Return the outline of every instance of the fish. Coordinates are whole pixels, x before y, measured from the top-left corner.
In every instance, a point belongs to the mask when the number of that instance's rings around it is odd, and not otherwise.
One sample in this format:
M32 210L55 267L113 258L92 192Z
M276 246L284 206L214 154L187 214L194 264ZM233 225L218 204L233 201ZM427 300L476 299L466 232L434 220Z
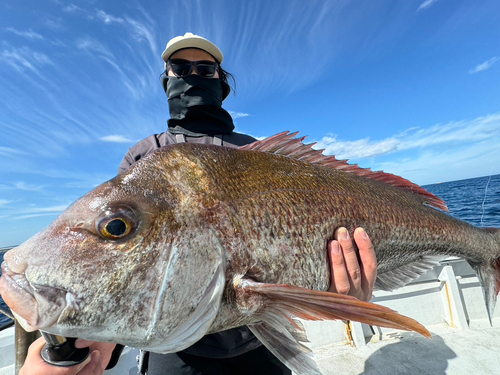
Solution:
M191 346L204 335L246 325L264 345L296 374L321 374L306 343L307 335L300 320L349 320L396 329L413 330L427 337L431 335L421 324L388 308L329 291L330 273L327 246L338 227L346 227L350 233L362 226L369 234L376 251L378 267L375 289L392 290L402 286L434 266L441 257L456 256L467 260L481 277L489 312L493 309L500 286L500 230L493 228L478 228L448 215L446 204L437 196L401 177L360 167L314 149L295 133L283 132L267 139L237 148L183 143L160 148L141 159L123 173L97 187L72 204L44 230L5 254L0 281L0 293L26 331L42 330L53 334L121 344L158 353L176 352Z

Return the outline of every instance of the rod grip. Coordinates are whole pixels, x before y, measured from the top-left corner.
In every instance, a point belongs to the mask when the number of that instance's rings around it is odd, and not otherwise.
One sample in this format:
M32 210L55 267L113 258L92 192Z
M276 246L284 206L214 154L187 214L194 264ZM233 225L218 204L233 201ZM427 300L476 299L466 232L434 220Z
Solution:
M76 338L67 338L62 336L50 334L46 332L41 331L41 333L47 343L45 345L42 349L41 355L45 362L55 366L64 367L68 367L77 365L83 362L88 358L90 351L88 347L84 348L76 348L74 345Z

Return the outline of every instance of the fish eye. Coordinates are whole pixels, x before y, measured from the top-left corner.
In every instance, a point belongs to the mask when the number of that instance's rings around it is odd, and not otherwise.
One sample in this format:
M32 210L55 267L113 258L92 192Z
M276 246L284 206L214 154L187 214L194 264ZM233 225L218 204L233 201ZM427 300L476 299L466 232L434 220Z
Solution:
M127 237L136 228L137 220L133 210L127 207L118 207L106 210L98 219L96 222L96 228L98 233L103 237L107 239L116 240Z
M110 236L119 237L126 235L127 231L127 225L123 219L118 218L120 219L114 219L108 222L103 229L107 232Z

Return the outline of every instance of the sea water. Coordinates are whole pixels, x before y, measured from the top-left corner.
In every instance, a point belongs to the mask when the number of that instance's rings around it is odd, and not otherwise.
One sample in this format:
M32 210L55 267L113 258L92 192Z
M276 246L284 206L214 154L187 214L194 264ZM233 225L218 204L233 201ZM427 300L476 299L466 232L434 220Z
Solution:
M451 215L479 227L495 227L500 228L500 173L499 175L489 176L428 185L424 186L425 189L443 199L447 204ZM0 313L0 327L11 320ZM7 308L3 301L0 296L0 307ZM0 264L3 260L3 253L0 251Z

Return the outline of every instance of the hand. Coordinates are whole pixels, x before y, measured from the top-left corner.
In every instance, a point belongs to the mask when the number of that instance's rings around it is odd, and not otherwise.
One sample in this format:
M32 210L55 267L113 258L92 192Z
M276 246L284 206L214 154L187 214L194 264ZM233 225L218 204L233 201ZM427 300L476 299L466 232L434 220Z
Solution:
M21 375L102 375L109 360L115 344L89 342L82 340L78 340L76 346L80 348L90 346L91 353L87 360L78 365L70 367L61 367L53 366L45 362L41 356L41 351L46 341L41 337L32 343L29 347L27 357L24 364L19 373ZM102 360L107 358L107 361Z
M372 297L373 289L377 274L377 262L375 252L372 244L365 231L361 228L357 228L354 232L354 240L359 250L360 263L352 241L346 228L341 227L336 230L335 239L328 244L328 251L330 259L331 275L331 284L329 291L353 296L363 301L369 301Z

